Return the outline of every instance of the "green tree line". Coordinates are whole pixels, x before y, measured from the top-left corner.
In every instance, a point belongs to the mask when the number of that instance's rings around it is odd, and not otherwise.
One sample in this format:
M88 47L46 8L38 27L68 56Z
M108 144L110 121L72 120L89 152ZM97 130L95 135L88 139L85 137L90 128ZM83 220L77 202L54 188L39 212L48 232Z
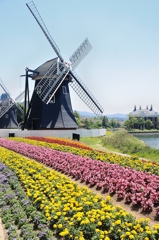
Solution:
M151 120L149 119L145 120L142 118L137 118L133 116L129 115L129 119L125 121L124 125L125 129L129 130L134 129L145 129L149 130L154 129L154 126ZM159 119L158 117L158 122L157 129L159 129Z
M80 129L81 128L91 129L106 128L120 128L121 126L120 122L115 120L116 119L110 119L110 120L105 116L89 118L82 118L78 112L76 111L74 111L74 115L77 123Z

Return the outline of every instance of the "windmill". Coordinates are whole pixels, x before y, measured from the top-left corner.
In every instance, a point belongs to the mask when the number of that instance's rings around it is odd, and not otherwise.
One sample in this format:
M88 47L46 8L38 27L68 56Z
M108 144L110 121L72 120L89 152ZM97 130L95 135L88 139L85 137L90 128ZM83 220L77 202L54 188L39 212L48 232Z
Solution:
M24 92L21 93L14 101L13 97L12 99L9 92L5 86L2 80L0 78L0 85L1 89L0 98L0 128L2 129L7 128L11 129L12 128L18 128L17 115L17 108L23 116L24 113L22 109L19 105L18 103L23 97L24 99Z
M28 82L28 78L35 80L35 85L32 97L27 112L25 106L24 121L24 126L28 129L75 129L78 127L76 123L72 109L69 89L68 85L72 87L77 94L92 111L99 117L103 112L103 108L101 106L79 77L75 72L75 69L86 55L88 54L92 47L87 38L85 39L75 52L71 55L70 59L70 64L65 62L63 58L60 53L60 51L55 42L52 38L36 7L33 1L26 5L37 22L47 39L58 57L46 62L37 68L38 69L32 70L27 68L25 76L26 76L25 101L30 98L28 96L29 89Z

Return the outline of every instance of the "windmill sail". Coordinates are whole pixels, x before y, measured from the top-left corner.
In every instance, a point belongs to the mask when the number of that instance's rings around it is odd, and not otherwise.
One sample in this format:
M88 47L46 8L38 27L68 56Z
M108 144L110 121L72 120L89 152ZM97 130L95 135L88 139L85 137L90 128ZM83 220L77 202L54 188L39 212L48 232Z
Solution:
M47 104L49 103L56 92L64 80L67 75L69 71L69 68L63 64L58 64L58 62L55 62L50 68L44 76L40 81L36 87L35 90L39 96L42 100L44 102Z
M58 71L58 66L56 70L56 65L52 66L42 79L40 81L36 87L35 90L38 95L42 100L44 102L47 104L50 102L55 93L60 87L63 82L64 84L64 81L67 75L72 78L72 82L69 83L74 90L85 103L97 116L101 115L102 112L103 114L103 109L82 81L77 75L74 71L74 70L79 64L82 60L89 52L92 48L92 47L87 38L84 41L74 53L70 58L70 60L72 64L72 71L71 71L69 66L64 66L64 61L56 44L52 38L35 5L33 1L27 4L26 4L28 8L37 22L46 37L60 60L59 65L63 67ZM59 74L56 73L58 72Z
M4 113L6 113L16 104L12 102L11 99L6 98L8 99L2 101L0 104L0 118L6 114Z
M71 64L72 70L76 70L75 69L83 59L90 51L92 48L92 47L89 41L88 42L88 38L86 38L78 48L71 56L69 59L71 62Z
M42 30L44 34L54 50L57 55L62 62L64 61L64 60L61 55L60 52L60 51L57 45L51 36L46 26L37 9L33 1L30 1L32 2L26 4L28 8L32 14L35 19Z
M22 108L21 108L17 102L21 100L23 97L24 99L24 91L18 96L17 96L15 100L12 99L9 93L9 92L5 86L1 79L0 78L0 83L1 81L0 85L3 90L4 91L6 95L6 99L2 100L0 103L0 118L15 105L19 110L22 114L24 113Z
M7 89L1 79L0 80L0 100L0 129L9 128L18 128L17 113L16 109L17 110L18 108L20 112L23 113L23 111L21 107L19 105L17 101L19 101L19 97L22 97L23 93L20 94L14 101L13 97L12 99Z
M104 111L102 107L98 102L93 95L88 89L86 86L79 77L74 71L70 71L70 75L71 74L73 78L72 82L70 82L70 85L73 89L84 102L97 116L100 116L103 111Z

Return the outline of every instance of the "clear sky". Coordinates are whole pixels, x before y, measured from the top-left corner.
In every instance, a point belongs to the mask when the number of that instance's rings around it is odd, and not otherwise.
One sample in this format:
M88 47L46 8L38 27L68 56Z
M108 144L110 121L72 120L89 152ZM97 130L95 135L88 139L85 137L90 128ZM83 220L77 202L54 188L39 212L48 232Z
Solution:
M103 114L123 113L127 114L133 110L134 106L145 108L152 104L155 111L159 112L159 0L59 0L61 1L49 0L45 1L39 0L33 0L42 17L51 35L57 44L61 51L63 58L67 61L72 54L87 36L93 48L91 51L75 70L82 80L105 110ZM27 1L21 0L0 0L0 77L14 98L24 89L24 78L18 77L25 72L25 68L35 69L46 61L57 56L26 6ZM76 94L70 87L73 110L85 111L92 112ZM33 81L30 79L30 86L33 90Z

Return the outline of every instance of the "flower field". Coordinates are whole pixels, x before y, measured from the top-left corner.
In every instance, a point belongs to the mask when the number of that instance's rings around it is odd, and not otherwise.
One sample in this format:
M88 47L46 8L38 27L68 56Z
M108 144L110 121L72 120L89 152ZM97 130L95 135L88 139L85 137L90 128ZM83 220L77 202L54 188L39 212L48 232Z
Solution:
M135 205L138 205L145 211L156 209L156 214L159 214L158 205L159 207L159 176L146 172L138 171L133 168L120 165L116 163L111 164L106 158L106 154L98 152L96 154L104 159L96 160L95 158L91 159L91 150L80 147L71 146L70 142L64 144L45 142L20 138L12 140L0 138L0 180L0 186L1 190L0 197L0 204L1 208L0 212L3 222L8 230L8 239L66 239L92 240L101 239L110 240L121 239L125 240L129 239L154 240L159 238L159 225L157 224L152 228L149 227L148 219L143 219L136 220L132 215L125 211L120 207L114 207L109 196L104 199L88 190L87 187L81 187L71 181L66 175L73 177L110 193L116 193L119 199L124 199L127 203L131 202ZM152 168L158 169L158 165L152 164ZM29 231L32 235L28 237ZM77 148L76 156L74 153ZM84 154L86 150L86 157Z
M28 138L12 138L13 141L22 142L23 142L34 145L35 146L41 146L45 147L64 152L68 152L72 153L76 155L87 157L93 159L120 165L127 168L128 167L135 169L139 171L151 173L157 175L159 175L159 167L158 163L145 161L140 159L135 156L129 157L119 155L111 153L102 152L97 150L87 149L87 151L84 147L82 150L82 146L81 143L76 143L76 147L69 147L71 146L69 142L71 142L71 140L67 141L68 144L62 145L60 143L61 140L59 138L59 145L58 142L57 144L58 140L56 137L55 139L55 143L53 138L52 138L50 143L50 139L38 137L32 137ZM81 145L78 148L77 146Z
M27 137L27 139L35 140L40 141L51 143L55 143L66 146L70 146L79 148L83 149L92 150L94 150L83 143L74 141L68 139L54 138L38 137Z
M2 163L0 161L0 215L4 224L6 229L8 229L8 234L7 239L47 239L45 238L55 240L52 232L49 228L48 222L44 214L36 209L33 205L23 188L22 189L21 183L18 179L15 173L7 167Z

